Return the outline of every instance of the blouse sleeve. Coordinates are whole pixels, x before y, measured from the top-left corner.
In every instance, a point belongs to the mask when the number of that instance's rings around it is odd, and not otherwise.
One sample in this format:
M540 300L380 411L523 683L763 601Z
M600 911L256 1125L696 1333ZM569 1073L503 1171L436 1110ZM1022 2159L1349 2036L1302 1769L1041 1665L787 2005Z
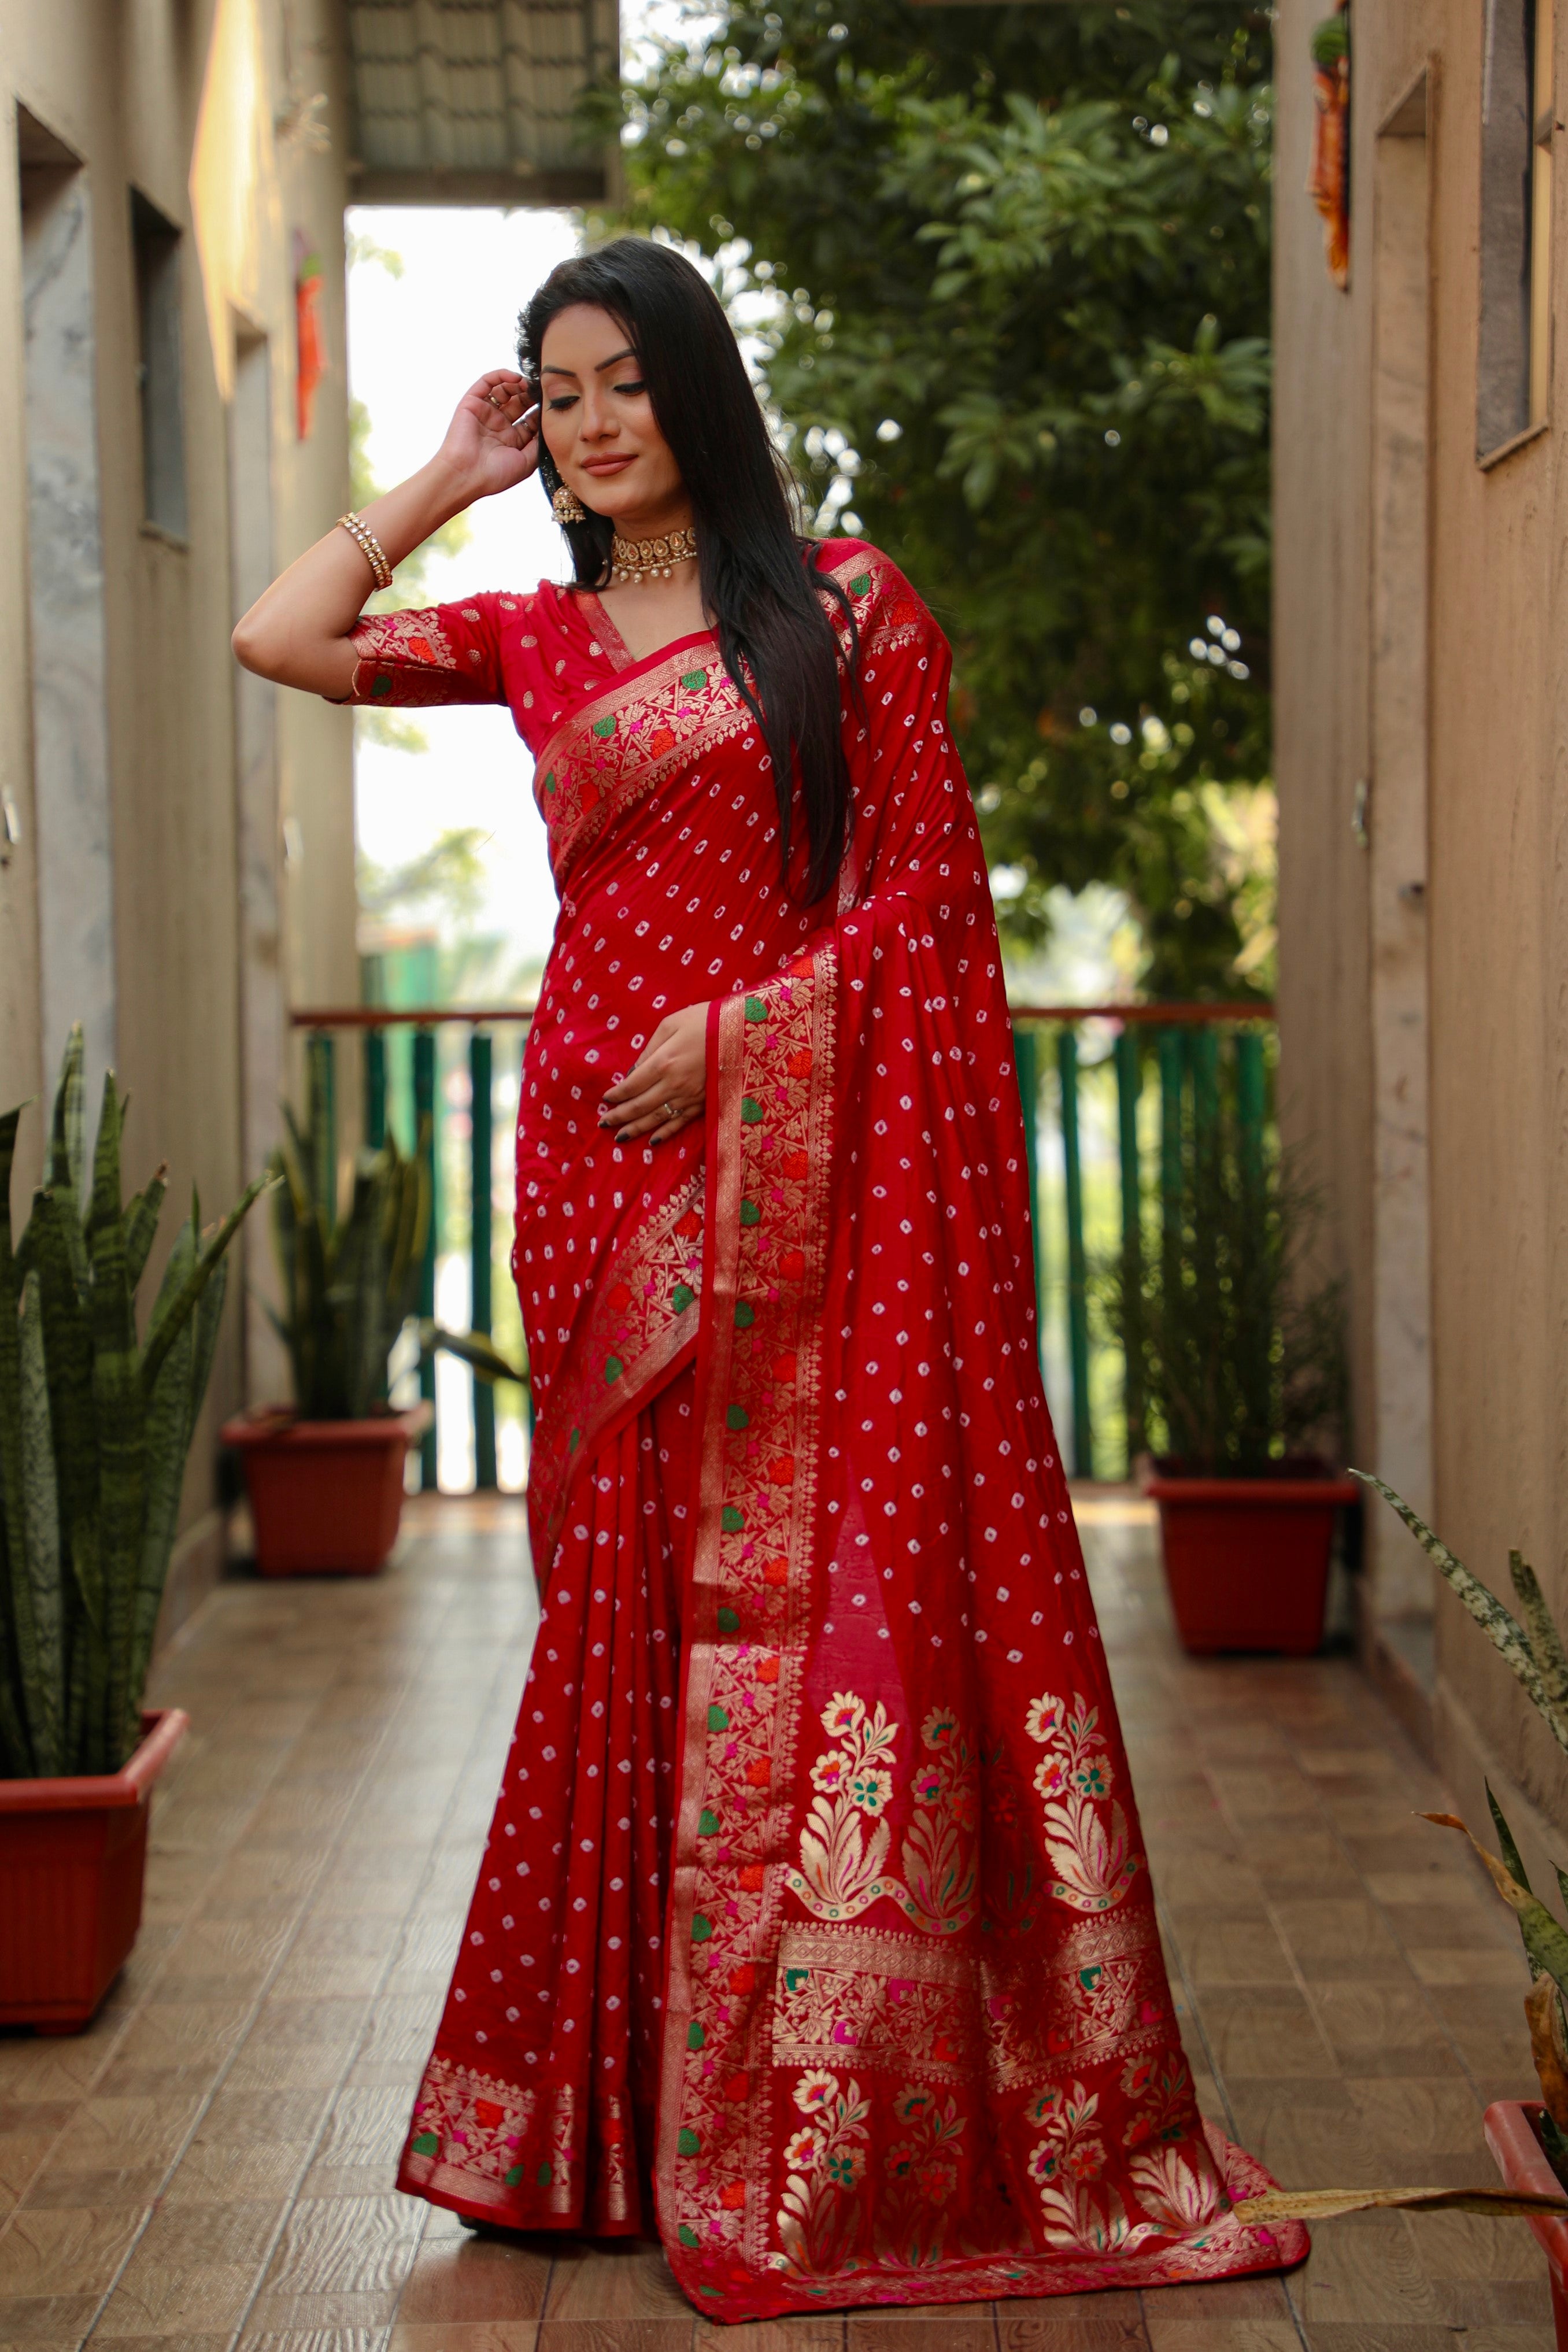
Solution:
M487 593L459 602L425 609L366 614L350 634L358 657L349 704L385 707L425 707L445 704L504 702L495 595Z

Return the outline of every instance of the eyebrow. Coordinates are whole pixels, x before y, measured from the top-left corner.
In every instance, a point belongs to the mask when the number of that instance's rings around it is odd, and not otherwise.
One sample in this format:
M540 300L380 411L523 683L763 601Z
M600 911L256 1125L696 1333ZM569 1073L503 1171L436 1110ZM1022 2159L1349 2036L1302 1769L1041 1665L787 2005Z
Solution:
M637 355L632 347L628 346L603 362L595 364L593 373L602 373L608 369L618 365L627 359L636 359ZM554 374L571 377L578 381L577 372L558 367L546 365L541 371L542 374Z

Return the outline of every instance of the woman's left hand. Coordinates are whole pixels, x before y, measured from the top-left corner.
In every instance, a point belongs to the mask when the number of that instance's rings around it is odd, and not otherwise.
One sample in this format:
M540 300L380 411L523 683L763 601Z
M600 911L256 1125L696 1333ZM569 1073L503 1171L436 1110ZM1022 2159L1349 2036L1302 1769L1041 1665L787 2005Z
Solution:
M702 1114L705 1094L708 1004L691 1005L660 1022L630 1073L606 1090L599 1108L599 1124L621 1144L644 1139L654 1142L672 1138Z

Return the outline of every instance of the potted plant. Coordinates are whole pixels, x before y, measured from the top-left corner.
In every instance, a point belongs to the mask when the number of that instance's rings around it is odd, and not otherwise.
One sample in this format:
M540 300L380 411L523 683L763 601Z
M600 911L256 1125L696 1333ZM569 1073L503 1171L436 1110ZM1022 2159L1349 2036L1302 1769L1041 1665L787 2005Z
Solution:
M1495 2101L1485 2110L1483 2132L1505 2183L1504 2189L1450 2191L1426 2189L1277 2191L1238 2209L1246 2219L1321 2219L1376 2205L1430 2210L1458 2205L1486 2212L1513 2212L1526 2217L1548 2260L1558 2352L1568 2352L1568 1934L1531 1890L1517 1842L1489 1785L1485 1791L1500 1853L1493 1854L1474 1839L1460 1818L1443 1812L1422 1818L1466 1836L1500 1895L1516 1914L1532 1982L1523 2004L1542 2102ZM1510 1554L1510 1576L1521 1616L1516 1617L1460 1562L1400 1496L1381 1480L1352 1472L1392 1505L1519 1679L1558 1744L1568 1753L1568 1657L1533 1571L1516 1550ZM1557 1868L1558 1892L1568 1905L1568 1873Z
M1217 1093L1202 1122L1190 1106L1174 1166L1168 1165L1159 1244L1118 1270L1107 1284L1111 1320L1129 1363L1138 1366L1148 1423L1160 1447L1142 1482L1159 1507L1166 1578L1181 1641L1191 1653L1249 1650L1307 1654L1321 1644L1335 1511L1358 1498L1356 1486L1334 1476L1310 1444L1341 1421L1345 1382L1341 1285L1312 1280L1309 1269L1320 1204L1279 1149L1245 1131Z
M325 1108L313 1072L309 1120L304 1129L286 1108L286 1139L275 1155L274 1233L282 1282L283 1311L272 1317L289 1354L294 1403L258 1406L226 1424L222 1436L241 1456L254 1527L257 1565L263 1576L327 1571L372 1574L382 1567L397 1540L407 1451L429 1423L428 1405L397 1412L388 1404L388 1356L416 1305L430 1213L430 1185L421 1153L404 1159L392 1135L380 1150L359 1154L345 1210L342 1209Z
M324 1106L313 1084L309 1122L303 1129L287 1111L287 1139L275 1157L274 1228L283 1284L283 1313L273 1318L289 1353L295 1402L255 1408L228 1423L221 1434L241 1457L254 1526L257 1564L261 1574L375 1573L385 1564L399 1534L406 1453L430 1422L428 1404L397 1412L388 1402L388 1361L393 1348L416 1308L430 1217L430 1185L422 1148L405 1159L390 1134L382 1148L357 1156L346 1207L341 1207ZM527 1379L479 1334L454 1335L426 1323L420 1328L421 1347L458 1352L483 1379Z
M75 2032L89 2022L130 1950L139 1927L151 1790L188 1725L181 1710L142 1711L142 1698L179 1510L186 1458L211 1368L226 1286L225 1250L266 1180L254 1183L216 1231L204 1234L197 1202L177 1236L143 1334L138 1330L137 1292L154 1242L166 1185L162 1169L128 1203L121 1200L121 1144L124 1108L108 1074L90 1174L84 1173L82 1032L71 1035L54 1102L47 1171L26 1229L13 1247L9 1192L21 1111L0 1118L0 2023Z

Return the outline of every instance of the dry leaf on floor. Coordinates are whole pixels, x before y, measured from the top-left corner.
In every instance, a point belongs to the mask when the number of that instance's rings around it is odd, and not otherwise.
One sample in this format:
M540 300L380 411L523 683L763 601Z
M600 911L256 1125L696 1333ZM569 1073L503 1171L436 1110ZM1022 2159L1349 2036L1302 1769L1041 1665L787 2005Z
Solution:
M1275 2190L1235 2203L1236 2218L1247 2223L1289 2220L1320 2221L1364 2210L1395 2209L1415 2211L1454 2210L1479 2213L1493 2217L1568 2216L1568 2197L1483 2187L1472 2189L1419 2188L1376 2189Z

